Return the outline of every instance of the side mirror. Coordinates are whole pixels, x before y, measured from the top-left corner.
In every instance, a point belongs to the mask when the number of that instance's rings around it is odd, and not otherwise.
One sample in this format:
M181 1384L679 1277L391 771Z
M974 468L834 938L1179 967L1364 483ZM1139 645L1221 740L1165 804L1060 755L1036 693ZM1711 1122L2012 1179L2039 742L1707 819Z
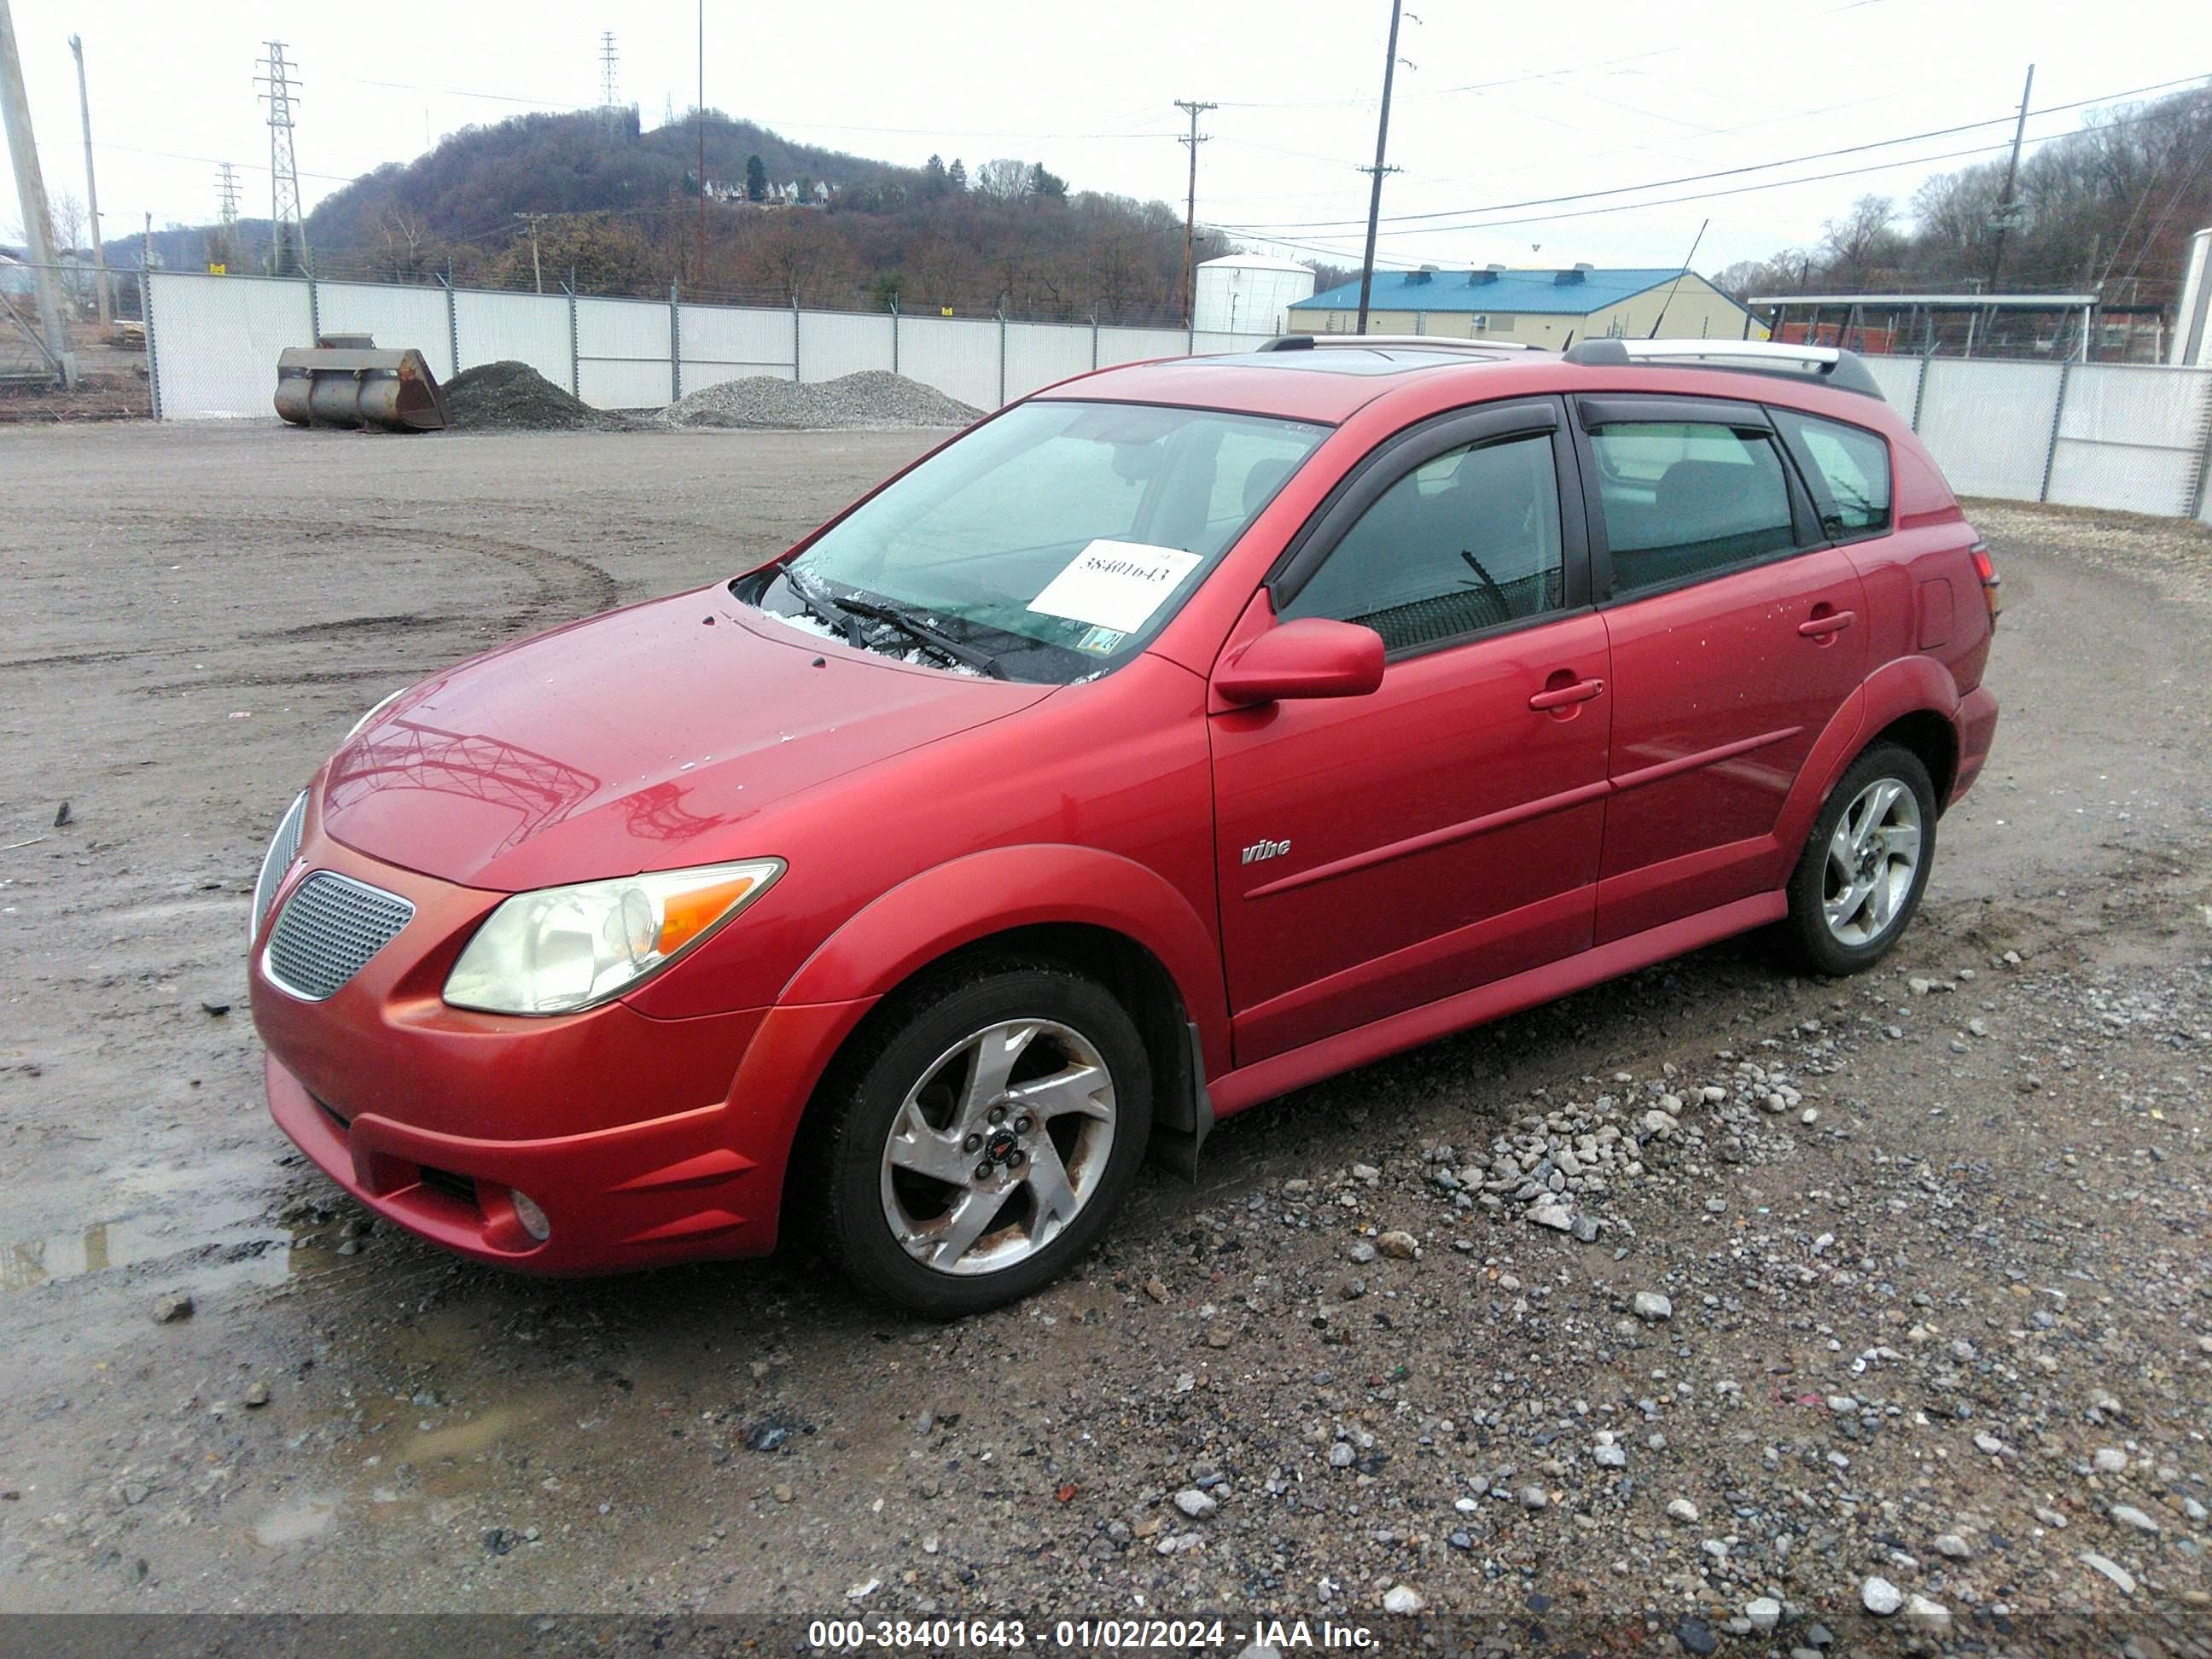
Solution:
M1380 688L1384 670L1384 647L1381 635L1370 629L1332 619L1306 618L1286 623L1257 636L1214 675L1213 688L1223 701L1243 707L1286 699L1327 698L1369 695Z

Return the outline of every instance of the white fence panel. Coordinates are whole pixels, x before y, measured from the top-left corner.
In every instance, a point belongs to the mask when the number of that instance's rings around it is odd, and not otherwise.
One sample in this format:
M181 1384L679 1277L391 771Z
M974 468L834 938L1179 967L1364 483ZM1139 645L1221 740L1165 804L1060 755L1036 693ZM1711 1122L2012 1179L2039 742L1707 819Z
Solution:
M1201 331L1194 335L1194 355L1237 353L1251 351L1274 336L1264 333Z
M1006 390L1009 401L1025 396L1042 387L1091 371L1093 343L1090 326L1032 323L1008 323L1006 334Z
M368 333L380 350L419 349L441 382L451 378L456 369L453 362L446 294L442 288L325 282L316 284L315 297L319 333Z
M555 385L574 392L569 302L564 295L458 290L455 298L461 370L492 362L512 361L526 364Z
M805 382L821 382L868 370L890 371L892 362L896 318L890 313L878 314L806 311L800 313L799 323L799 377Z
M1182 330L1144 329L1115 326L1100 329L1098 362L1101 368L1123 363L1188 355L1190 337Z
M1863 359L1887 401L1904 419L1911 420L1922 372L1921 358L1889 356L1868 356Z
M164 419L273 417L277 354L284 348L313 344L307 284L302 280L152 272L151 309L159 410Z
M577 320L580 396L588 404L605 409L664 407L672 400L671 308L665 302L597 298L578 300Z
M2212 371L2196 368L2079 365L2070 370L2052 464L2048 500L2057 503L2185 517L2191 512L2212 412Z
M793 321L789 310L720 307L686 303L680 307L679 335L682 356L682 384L686 393L731 380L762 375L793 376Z
M1962 495L2033 500L2039 496L2062 372L2058 364L1937 359L1929 362L1919 431L1954 490Z
M1000 325L994 321L901 316L898 319L899 373L976 408L988 411L1000 405Z

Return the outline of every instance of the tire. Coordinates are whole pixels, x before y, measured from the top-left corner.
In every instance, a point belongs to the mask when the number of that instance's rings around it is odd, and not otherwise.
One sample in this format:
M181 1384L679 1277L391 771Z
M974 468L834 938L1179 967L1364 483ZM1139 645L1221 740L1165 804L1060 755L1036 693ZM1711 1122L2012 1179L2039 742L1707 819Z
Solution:
M1815 822L1788 887L1789 912L1780 931L1788 952L1802 968L1830 976L1843 976L1863 971L1885 957L1905 931L1924 891L1936 851L1936 802L1927 769L1917 756L1900 744L1884 743L1863 751L1834 787Z
M835 1068L816 1107L821 1115L794 1155L809 1161L794 1191L807 1205L823 1249L865 1291L929 1318L954 1319L1023 1297L1056 1278L1094 1244L1137 1176L1151 1124L1152 1082L1144 1043L1127 1011L1098 984L1056 965L1000 961L957 971L904 993Z

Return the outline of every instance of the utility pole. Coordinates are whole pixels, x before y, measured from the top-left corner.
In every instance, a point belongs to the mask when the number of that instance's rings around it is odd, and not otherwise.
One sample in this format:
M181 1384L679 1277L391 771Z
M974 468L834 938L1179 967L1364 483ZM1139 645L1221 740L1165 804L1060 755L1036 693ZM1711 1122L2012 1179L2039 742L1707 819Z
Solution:
M1188 191L1187 198L1185 257L1182 278L1183 318L1186 331L1191 327L1194 297L1194 210L1198 146L1206 139L1199 133L1200 114L1218 108L1217 103L1177 100L1175 106L1188 113L1192 128L1188 136L1178 139L1188 146L1190 153Z
M537 293L544 293L538 236L538 223L544 220L556 216L543 212L520 212L513 216L526 222L532 246L534 284Z
M1367 331L1382 183L1386 173L1397 170L1386 165L1387 137L1401 19L1401 0L1392 0L1391 11L1375 161L1369 171L1371 175L1370 203L1363 259L1356 331L1363 335Z
M92 246L95 274L95 289L99 321L103 331L112 322L112 300L106 266L100 228L85 69L81 37L72 33L69 41L77 68Z
M76 359L70 349L64 304L56 263L49 208L42 179L9 0L0 0L0 114L13 164L46 351L66 387L76 386Z
M294 143L294 96L299 83L289 80L283 41L266 42L267 56L261 63L265 73L256 79L265 88L270 142L271 205L271 275L283 276L305 267L307 257L302 206Z
M2018 218L2014 193L2035 68L2032 64L2028 68L1999 206L1992 222L1995 232L1988 283L1988 291L1993 295L2000 291L1999 283L2006 234Z
M696 225L695 255L695 286L704 278L707 189L704 171L704 0L698 0L698 66L699 85L695 122L697 142L698 216Z

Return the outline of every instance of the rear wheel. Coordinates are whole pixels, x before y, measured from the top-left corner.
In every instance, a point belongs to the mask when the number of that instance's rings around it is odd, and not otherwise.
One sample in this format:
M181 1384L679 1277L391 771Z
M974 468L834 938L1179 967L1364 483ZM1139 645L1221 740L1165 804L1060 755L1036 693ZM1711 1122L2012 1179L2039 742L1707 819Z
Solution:
M841 1068L824 1104L829 1115L799 1155L815 1160L816 1221L825 1249L864 1289L929 1317L957 1317L1018 1298L1056 1278L1099 1237L1140 1167L1151 1121L1151 1077L1144 1047L1130 1015L1099 985L1054 966L1000 963L919 988Z
M1895 945L1917 907L1933 863L1936 814L1933 787L1924 765L1911 750L1885 743L1863 753L1836 785L1814 825L1788 888L1790 908L1783 932L1795 957L1811 970L1837 976L1855 973L1875 963Z

